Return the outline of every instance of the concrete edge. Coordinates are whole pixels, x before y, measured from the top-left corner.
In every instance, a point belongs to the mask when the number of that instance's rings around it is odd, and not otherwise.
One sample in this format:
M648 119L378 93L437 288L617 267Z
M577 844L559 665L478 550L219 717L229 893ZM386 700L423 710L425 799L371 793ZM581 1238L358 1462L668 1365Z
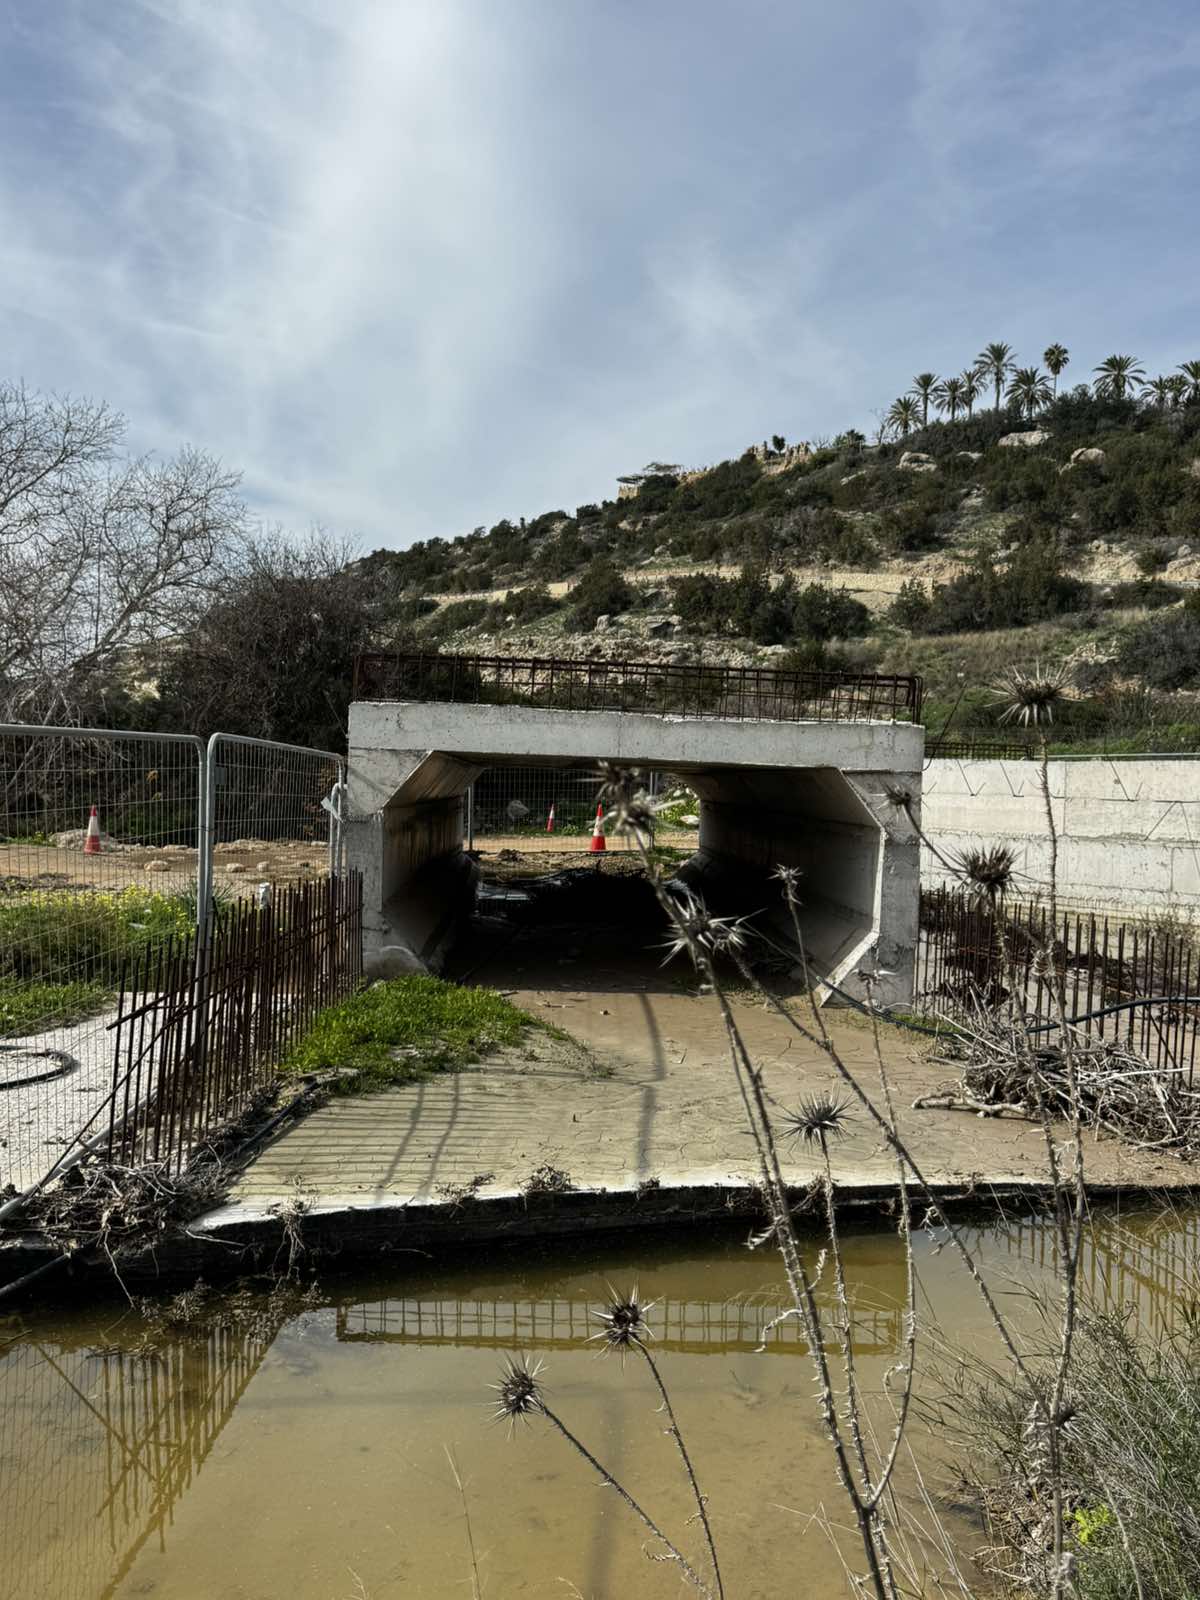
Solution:
M298 1220L299 1258L322 1274L379 1262L381 1256L444 1253L491 1243L523 1242L651 1228L669 1229L762 1216L757 1188L746 1180L732 1179L726 1182L662 1185L652 1182L633 1187L525 1195L512 1191L452 1201L409 1198L317 1203ZM121 1280L128 1288L151 1294L190 1285L202 1277L209 1283L278 1269L289 1257L288 1225L273 1206L224 1206L159 1239L152 1249L119 1258ZM973 1212L993 1219L1009 1208L1036 1210L1049 1201L1052 1189L1045 1181L973 1178L931 1186L931 1196L953 1213ZM37 1298L77 1298L112 1280L107 1259L78 1257L38 1281ZM1198 1183L1151 1185L1117 1183L1089 1184L1089 1197L1096 1202L1194 1201L1200 1194ZM0 1243L0 1288L60 1259L42 1240L29 1235ZM890 1182L863 1182L838 1186L839 1209L861 1218L875 1212L883 1224L894 1219L896 1186ZM815 1197L811 1186L794 1186L788 1192L799 1213L808 1212ZM811 1227L819 1231L824 1225L814 1210Z

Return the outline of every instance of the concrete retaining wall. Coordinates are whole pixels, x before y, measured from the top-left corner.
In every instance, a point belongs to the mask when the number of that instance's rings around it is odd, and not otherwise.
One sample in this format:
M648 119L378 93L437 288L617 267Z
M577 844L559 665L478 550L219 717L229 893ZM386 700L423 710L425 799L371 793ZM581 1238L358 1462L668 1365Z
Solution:
M1053 819L1059 836L1058 889L1063 902L1086 909L1152 911L1174 908L1189 915L1200 911L1200 758L1104 757L1052 760L1048 766ZM980 844L1007 843L1015 848L1023 888L1030 893L1048 886L1049 849L1045 808L1037 762L932 760L924 771L922 812L924 830L944 853ZM948 875L928 850L922 849L922 881L942 882Z

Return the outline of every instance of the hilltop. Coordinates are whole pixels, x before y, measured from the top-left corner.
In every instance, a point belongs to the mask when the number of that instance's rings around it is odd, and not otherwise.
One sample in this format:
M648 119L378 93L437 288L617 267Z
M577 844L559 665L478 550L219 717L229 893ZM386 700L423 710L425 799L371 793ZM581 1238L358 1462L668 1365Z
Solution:
M1200 397L1178 389L1159 404L1080 386L1037 408L1015 403L868 441L852 431L827 442L788 446L781 436L709 468L691 471L658 462L622 481L614 497L395 551L377 551L356 566L376 587L379 610L427 644L472 651L868 667L925 673L930 693L930 726L996 731L987 685L1004 666L1038 660L1067 664L1075 694L1060 736L1081 747L1102 742L1136 748L1194 748L1200 741Z

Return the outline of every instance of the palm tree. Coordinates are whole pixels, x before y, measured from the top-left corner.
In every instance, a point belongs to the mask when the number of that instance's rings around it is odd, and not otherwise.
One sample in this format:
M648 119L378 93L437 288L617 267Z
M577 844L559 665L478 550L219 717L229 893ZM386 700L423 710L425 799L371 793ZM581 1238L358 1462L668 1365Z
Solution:
M886 422L904 438L921 422L921 410L917 398L912 395L905 395L896 399L887 413Z
M979 374L972 368L968 368L960 376L958 381L961 387L961 397L969 418L973 413L973 407L982 390L982 384Z
M961 378L951 377L939 382L932 394L939 412L949 412L951 424L956 421L958 409L963 405Z
M1120 399L1124 398L1128 387L1141 383L1146 376L1135 356L1121 354L1112 354L1093 370L1098 375L1093 385L1096 395Z
M1180 364L1179 370L1187 383L1187 399L1191 402L1200 401L1200 360L1190 360Z
M996 342L987 345L976 359L974 366L980 378L993 384L995 396L995 407L998 412L1001 407L1001 394L1005 381L1014 369L1011 347L1005 343Z
M1060 343L1053 343L1044 351L1043 360L1053 379L1053 390L1055 398L1057 393L1057 380L1059 376L1069 363L1069 353L1066 347Z
M1025 412L1028 419L1032 420L1036 410L1049 403L1054 398L1049 378L1037 366L1015 370L1009 383L1006 396L1009 401L1018 403Z
M1178 372L1167 377L1172 397L1172 404L1177 407L1186 403L1189 392L1189 381L1186 375Z
M920 400L922 408L922 426L928 425L928 412L930 399L938 383L937 374L926 372L914 377L910 393Z
M1142 396L1151 396L1154 404L1160 409L1165 410L1170 406L1174 393L1174 382L1169 376L1160 375L1147 381L1142 384Z

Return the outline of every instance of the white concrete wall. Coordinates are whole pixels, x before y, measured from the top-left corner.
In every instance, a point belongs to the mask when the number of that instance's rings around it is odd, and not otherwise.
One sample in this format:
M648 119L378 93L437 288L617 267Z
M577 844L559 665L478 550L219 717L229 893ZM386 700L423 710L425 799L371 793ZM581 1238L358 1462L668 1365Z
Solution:
M1186 913L1200 912L1200 758L1146 757L1095 757L1050 761L1048 772L1053 819L1058 835L1058 892L1064 903L1082 908L1152 910L1173 907ZM923 830L944 854L981 844L1007 843L1015 849L1022 890L1032 893L1048 887L1050 845L1037 761L965 761L938 759L926 764L922 789ZM921 869L924 882L945 882L947 874L929 850L922 849Z

